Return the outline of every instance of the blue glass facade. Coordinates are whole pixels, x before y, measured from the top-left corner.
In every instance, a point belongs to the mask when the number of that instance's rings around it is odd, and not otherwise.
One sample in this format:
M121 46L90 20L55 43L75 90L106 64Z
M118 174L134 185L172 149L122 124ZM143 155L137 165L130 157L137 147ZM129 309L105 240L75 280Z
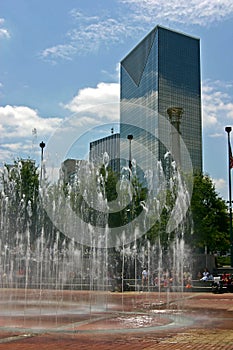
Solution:
M183 110L180 126L180 133L189 153L194 171L202 171L202 137L201 104L200 61L200 43L199 39L158 26L157 26L121 61L121 121L120 130L121 138L127 138L127 134L133 134L134 140L142 144L152 152L158 160L163 160L165 154L171 146L171 130L167 110L172 107L178 107ZM145 158L145 154L141 155L134 149L132 144L132 151L133 157L140 159ZM185 170L186 164L186 155L182 150L180 155L182 166ZM133 108L134 112L130 112L132 105L140 108ZM165 118L168 123L163 123ZM143 112L139 106L143 106ZM161 140L166 140L166 142L161 142Z

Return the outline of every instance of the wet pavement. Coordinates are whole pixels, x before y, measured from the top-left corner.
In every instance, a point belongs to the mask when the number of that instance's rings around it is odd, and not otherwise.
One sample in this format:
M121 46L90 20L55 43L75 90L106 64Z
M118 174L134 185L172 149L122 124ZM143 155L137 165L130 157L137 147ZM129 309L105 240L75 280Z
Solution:
M233 350L233 293L218 294L206 293L192 293L188 292L180 293L143 293L127 292L123 293L81 292L72 292L68 291L58 292L46 291L49 298L49 306L43 301L39 310L35 305L35 291L33 299L23 291L14 292L14 304L7 305L7 292L0 291L0 296L2 303L0 307L0 349L6 350L10 349L19 350L27 349L40 350L46 349L57 350L91 349L100 350L131 350L190 349L212 349ZM80 306L91 300L91 307L87 304L91 312L84 312L85 308L80 310ZM108 308L103 311L98 305L100 300L105 302ZM61 299L61 292L63 300L62 305L56 303L56 313L52 313L52 306L55 311L54 303ZM23 295L27 301L27 306L21 304Z

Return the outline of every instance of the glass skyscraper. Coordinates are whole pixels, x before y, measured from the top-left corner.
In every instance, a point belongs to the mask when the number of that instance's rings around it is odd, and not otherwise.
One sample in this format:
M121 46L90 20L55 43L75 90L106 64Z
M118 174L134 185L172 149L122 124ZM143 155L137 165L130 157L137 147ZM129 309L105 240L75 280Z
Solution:
M200 39L159 26L156 26L121 62L121 102L120 133L122 139L127 139L127 134L133 134L132 149L132 157L139 161L147 162L146 149L162 162L167 151L171 151L177 163L181 163L183 169L188 168L187 151L190 157L194 171L202 171L202 137L201 104L200 59ZM143 145L145 149L140 151L139 145ZM178 133L178 137L173 135L175 129ZM182 145L186 146L185 153ZM182 141L181 146L179 137ZM150 162L148 159L148 167Z

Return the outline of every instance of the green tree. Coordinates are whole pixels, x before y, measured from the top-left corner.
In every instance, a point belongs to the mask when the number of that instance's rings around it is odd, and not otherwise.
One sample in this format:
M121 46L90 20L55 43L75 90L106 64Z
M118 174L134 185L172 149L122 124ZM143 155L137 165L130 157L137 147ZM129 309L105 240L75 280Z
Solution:
M9 237L7 238L8 242L13 241L16 233L23 235L28 228L32 240L36 236L37 223L38 200L39 192L39 177L38 170L35 164L35 162L30 159L18 159L11 165L5 165L4 171L1 180L2 188L3 190L1 195L2 197L1 203L2 203L1 211L6 213L8 220L7 224Z
M176 230L178 232L183 232L185 241L195 250L202 252L207 247L209 252L220 251L226 251L229 247L229 222L227 208L225 201L218 196L212 181L208 175L196 174L193 179L193 189L190 207L184 219ZM175 232L167 233L167 224L171 214L177 194L175 187L172 191L167 189L165 205L158 219L148 232L147 235L148 238L153 244L159 237L162 248L166 250L173 239Z
M25 160L23 159L15 160L13 165L5 164L5 172L2 178L2 183L4 191L7 195L12 194L12 190L13 190L15 198L19 201L23 199L27 205L30 200L32 204L37 200L39 189L39 177L38 170L36 166L34 161L29 159Z
M191 241L193 247L203 250L206 246L210 252L225 250L229 248L229 223L226 203L223 199L219 197L215 189L215 187L212 181L208 175L198 174L194 178L194 184L191 202L191 211L193 223L193 233Z
M108 217L108 221L109 227L117 227L122 226L133 220L134 218L138 216L143 209L140 203L145 200L147 192L146 188L142 185L136 176L133 176L131 180L131 189L129 188L127 183L126 187L122 186L118 193L117 188L119 179L119 175L114 172L109 166L106 172L105 166L102 166L100 172L103 177L104 181L105 196L109 204L112 201L119 200L124 208L121 210L116 210L116 212L110 213ZM124 202L126 204L124 207Z
M150 218L151 222L154 222L154 226L153 224L150 229L147 233L147 237L151 242L152 244L160 238L160 242L162 249L167 250L168 247L174 236L174 232L168 232L167 229L167 225L171 215L171 213L175 203L175 197L174 193L176 192L174 188L172 193L171 191L167 189L166 191L165 200L165 204L157 220L154 220L154 217Z

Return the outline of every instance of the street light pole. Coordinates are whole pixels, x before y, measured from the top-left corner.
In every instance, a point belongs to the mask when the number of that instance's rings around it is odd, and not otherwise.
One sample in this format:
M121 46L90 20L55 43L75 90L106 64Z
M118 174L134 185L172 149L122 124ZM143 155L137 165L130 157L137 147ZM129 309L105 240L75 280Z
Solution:
M131 147L131 143L133 139L133 135L131 134L127 135L127 137L129 141L129 173L129 182L131 178L132 164L132 160ZM130 223L129 227L130 229L130 231L132 231L131 218L132 202L130 202L129 207L127 210L127 211L129 215L128 219L128 223ZM135 255L135 286L136 284L136 268L137 264L136 253ZM135 248L136 246L136 241L135 243Z
M232 201L231 182L231 158L232 158L230 142L230 135L232 128L230 127L225 127L225 131L227 132L228 136L228 171L229 189L229 211L230 237L230 245L231 263L231 267L233 267L233 241L232 222Z
M45 143L42 141L39 145L41 149L41 167L40 171L41 169L40 176L40 180L42 183L43 171L43 157L44 153Z
M132 162L131 147L131 142L133 138L133 135L131 134L130 133L127 137L127 138L129 141L129 171L130 169L129 174L129 180L130 178L130 173L132 169Z

